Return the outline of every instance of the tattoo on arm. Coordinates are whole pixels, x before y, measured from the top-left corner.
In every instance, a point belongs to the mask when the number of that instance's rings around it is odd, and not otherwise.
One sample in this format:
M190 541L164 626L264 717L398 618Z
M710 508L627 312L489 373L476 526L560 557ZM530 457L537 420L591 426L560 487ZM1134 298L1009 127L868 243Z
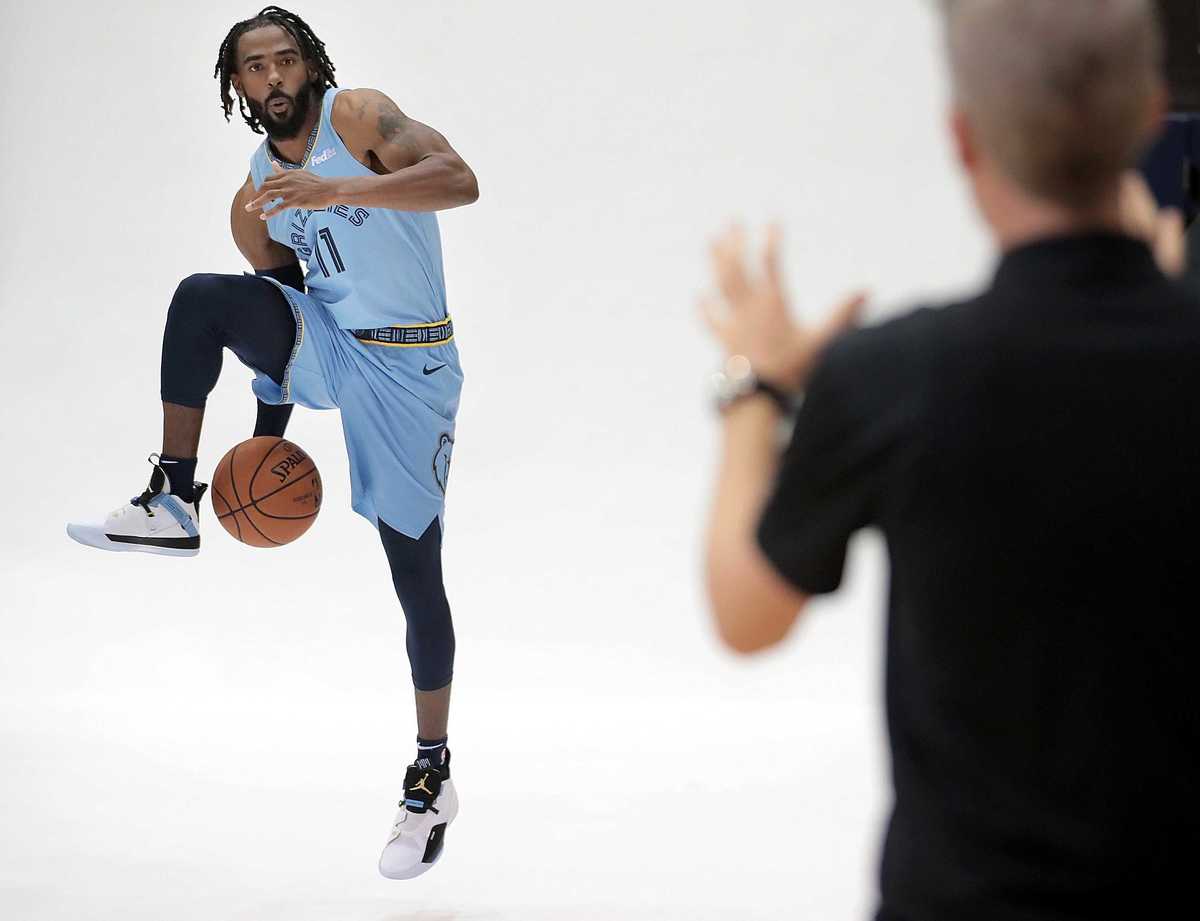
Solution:
M403 127L406 117L396 105L387 99L378 103L378 116L377 129L380 136L389 142L397 142L403 137Z

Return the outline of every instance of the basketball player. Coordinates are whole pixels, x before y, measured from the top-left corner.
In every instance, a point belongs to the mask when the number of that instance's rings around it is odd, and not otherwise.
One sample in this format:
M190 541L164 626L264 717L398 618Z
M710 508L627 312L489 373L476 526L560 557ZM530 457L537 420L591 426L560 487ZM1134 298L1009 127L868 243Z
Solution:
M77 541L101 549L187 556L199 553L199 505L206 485L193 482L205 401L218 379L224 347L253 369L259 410L254 435L283 435L292 405L340 409L350 464L353 508L378 528L407 624L407 648L415 689L419 750L405 777L403 801L378 865L383 875L402 880L427 871L441 854L444 832L458 811L446 742L455 640L441 573L441 519L462 377L446 300L436 211L469 204L478 198L476 177L441 134L402 113L388 96L374 89L338 90L324 44L301 18L274 5L233 26L220 48L216 69L226 121L236 93L240 113L251 130L267 136L251 157L249 174L234 196L231 214L232 236L254 275L193 274L180 284L168 309L162 351L163 443L146 490L96 524L71 523L67 532Z
M1200 298L1168 276L1181 270L1182 224L1178 213L1157 214L1142 185L1126 173L1156 132L1166 107L1158 36L1149 0L951 0L946 4L954 100L951 122L957 157L1002 256L994 278L979 296L838 336L853 322L863 299L850 297L823 326L808 328L790 318L773 237L761 271L746 270L743 237L735 231L713 253L721 300L712 325L730 359L720 388L725 449L708 541L708 589L721 636L740 652L769 648L786 636L811 597L838 589L850 537L864 527L879 527L887 541L890 568L886 693L895 800L883 849L879 921L1060 921L1194 916L1194 859L1200 852L1200 720L1193 705L1198 628L1194 529L1200 503ZM804 392L788 450L777 452L777 432Z

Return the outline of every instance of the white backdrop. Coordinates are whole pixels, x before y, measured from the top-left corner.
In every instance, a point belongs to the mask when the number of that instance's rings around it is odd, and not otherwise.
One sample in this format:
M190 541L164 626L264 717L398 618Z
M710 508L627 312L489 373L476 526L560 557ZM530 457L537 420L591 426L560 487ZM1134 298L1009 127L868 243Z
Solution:
M388 883L374 872L414 736L401 615L375 533L352 512L338 416L297 410L289 433L320 462L328 501L313 531L285 551L243 549L209 521L200 558L180 560L87 551L64 536L69 516L105 512L142 488L159 441L158 366L163 313L178 280L194 271L242 271L228 228L228 207L258 137L221 117L212 69L225 30L257 9L222 0L201 4L0 2L3 138L0 142L0 368L3 424L0 619L0 916L28 921L307 921L463 921L467 919L863 919L872 911L878 835L888 796L879 671L885 559L876 537L858 542L844 593L814 606L803 628L779 653L739 662L716 647L701 599L698 550L716 444L704 383L716 356L695 318L694 300L707 281L706 242L730 217L785 223L790 277L800 309L816 313L852 286L875 291L875 316L980 283L992 255L953 166L942 125L945 91L935 19L925 3L466 2L297 5L331 52L341 86L378 86L410 114L441 129L479 174L481 201L442 217L448 289L467 377L449 496L445 570L460 642L451 737L463 807L439 867L414 883ZM198 478L253 425L248 371L231 357L209 405Z

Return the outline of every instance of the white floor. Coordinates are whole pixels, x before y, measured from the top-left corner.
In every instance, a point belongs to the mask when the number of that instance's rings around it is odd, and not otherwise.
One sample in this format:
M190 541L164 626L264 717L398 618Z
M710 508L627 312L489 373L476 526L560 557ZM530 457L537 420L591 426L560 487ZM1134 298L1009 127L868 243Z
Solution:
M4 577L5 643L0 652L0 917L17 921L546 921L553 919L862 919L871 910L878 827L886 793L877 696L877 548L866 540L855 591L833 607L818 608L787 650L752 663L737 662L716 650L688 577L694 574L691 546L642 529L619 580L572 560L571 546L547 547L542 566L520 574L493 552L498 533L451 531L446 555L460 644L452 738L462 808L439 867L414 883L384 881L374 870L413 737L399 610L382 580L372 532L349 515L330 510L329 520L286 553L246 550L213 530L201 558L183 561L88 551L48 533ZM617 547L616 526L589 539ZM655 545L661 548L654 566L636 565Z

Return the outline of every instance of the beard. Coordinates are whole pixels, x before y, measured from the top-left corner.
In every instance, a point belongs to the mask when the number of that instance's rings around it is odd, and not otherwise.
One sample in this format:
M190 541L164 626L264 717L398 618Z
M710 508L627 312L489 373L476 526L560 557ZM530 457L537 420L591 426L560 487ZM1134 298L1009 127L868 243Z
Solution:
M261 104L247 96L248 106L252 115L257 118L271 140L291 140L297 136L310 112L314 95L312 87L306 84L299 94L295 97L290 96L281 90L275 90ZM291 103L288 113L285 117L279 118L274 115L269 107L270 102L279 99L286 100Z

